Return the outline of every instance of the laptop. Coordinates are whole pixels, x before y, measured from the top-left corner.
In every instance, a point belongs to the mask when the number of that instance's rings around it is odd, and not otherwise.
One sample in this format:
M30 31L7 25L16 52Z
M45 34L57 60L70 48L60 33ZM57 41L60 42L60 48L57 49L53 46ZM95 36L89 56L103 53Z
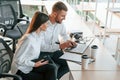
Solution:
M81 43L77 43L77 46L74 48L69 49L69 48L64 51L67 52L80 54L82 55L87 49L94 40L94 38L90 38L90 39L86 41Z

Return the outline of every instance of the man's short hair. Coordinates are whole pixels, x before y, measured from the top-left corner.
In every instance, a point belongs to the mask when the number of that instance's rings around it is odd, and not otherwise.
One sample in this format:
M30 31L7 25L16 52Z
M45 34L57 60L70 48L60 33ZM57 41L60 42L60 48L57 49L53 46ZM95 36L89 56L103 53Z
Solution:
M65 11L68 11L67 7L63 2L59 1L55 3L52 8L52 11L56 11L54 12L63 10Z

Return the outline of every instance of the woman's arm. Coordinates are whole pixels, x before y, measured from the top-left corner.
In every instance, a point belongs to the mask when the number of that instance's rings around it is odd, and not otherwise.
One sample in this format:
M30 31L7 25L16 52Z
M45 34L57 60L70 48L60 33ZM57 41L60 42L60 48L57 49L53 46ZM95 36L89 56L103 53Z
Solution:
M31 58L32 55L31 54L33 50L32 45L32 44L29 38L28 39L27 36L18 48L15 54L15 60L17 64L27 66L32 66L32 68L35 64L36 63L31 61L32 56Z

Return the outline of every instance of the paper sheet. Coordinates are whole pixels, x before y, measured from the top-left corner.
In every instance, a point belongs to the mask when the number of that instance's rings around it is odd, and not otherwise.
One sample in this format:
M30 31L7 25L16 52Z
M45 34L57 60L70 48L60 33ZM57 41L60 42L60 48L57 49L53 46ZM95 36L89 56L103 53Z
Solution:
M63 59L74 62L81 63L81 55L73 53L65 52L64 55L63 55L59 58Z

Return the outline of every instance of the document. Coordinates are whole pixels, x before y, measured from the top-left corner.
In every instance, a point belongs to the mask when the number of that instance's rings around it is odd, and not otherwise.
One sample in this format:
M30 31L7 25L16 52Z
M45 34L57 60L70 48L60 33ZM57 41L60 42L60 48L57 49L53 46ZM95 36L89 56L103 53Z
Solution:
M66 52L59 58L64 59L66 59L64 60L75 62L80 64L81 62L81 55L77 54L69 53L70 52Z

